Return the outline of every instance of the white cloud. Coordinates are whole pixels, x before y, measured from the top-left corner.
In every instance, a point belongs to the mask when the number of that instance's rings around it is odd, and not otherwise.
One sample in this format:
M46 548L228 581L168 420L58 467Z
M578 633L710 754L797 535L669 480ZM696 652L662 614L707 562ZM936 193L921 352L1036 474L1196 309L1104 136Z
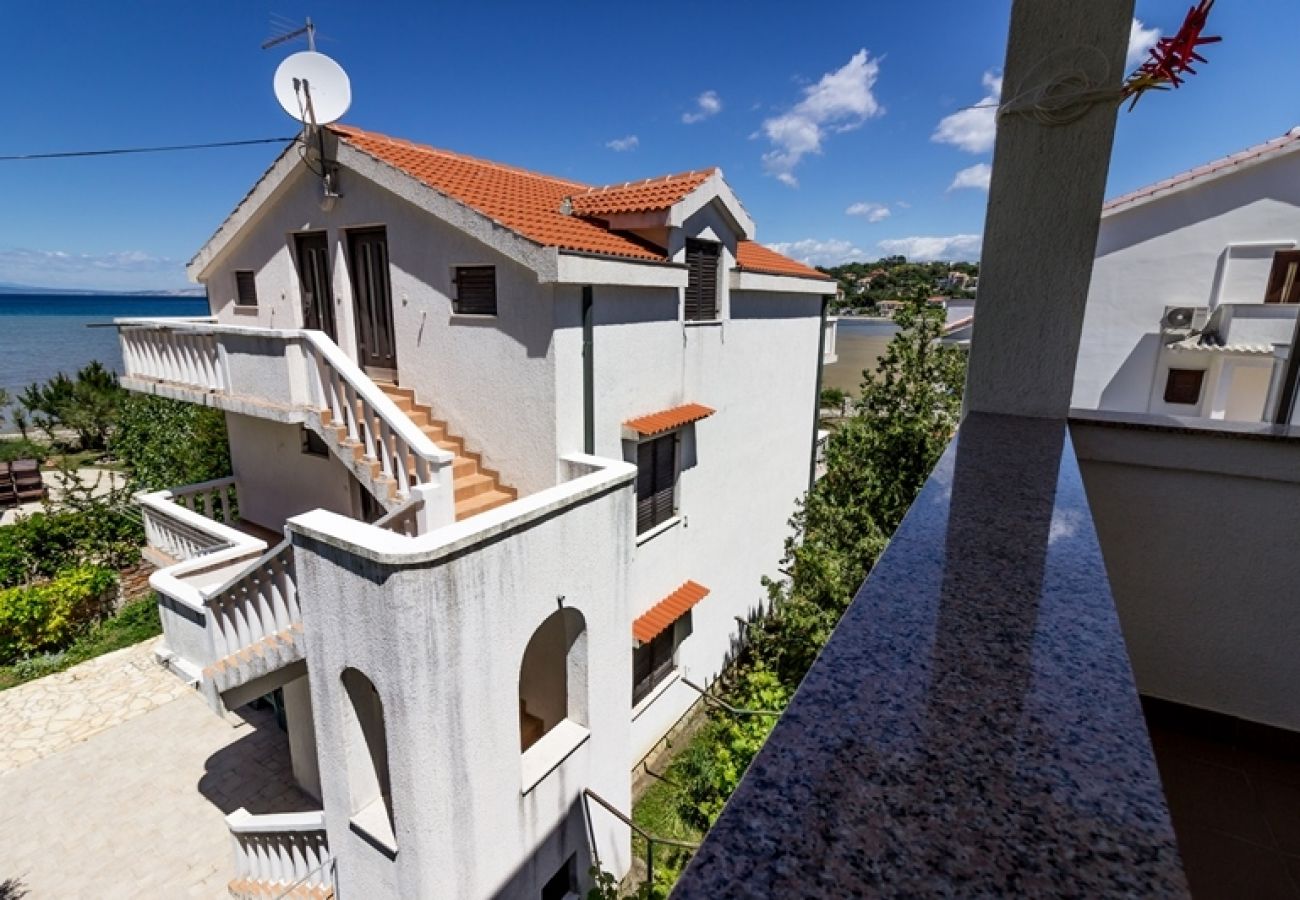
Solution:
M888 255L902 255L913 261L958 260L978 260L982 242L982 236L977 234L958 234L949 236L916 236L897 239L881 240L877 245Z
M930 138L933 142L950 144L971 153L987 152L993 148L996 135L996 108L1000 100L1002 88L1002 77L990 71L983 75L982 82L986 90L986 95L970 108L961 109L943 118Z
M608 141L605 145L608 148L617 152L623 152L636 149L639 145L639 139L635 134Z
M0 248L0 281L40 287L77 288L115 290L163 290L184 287L186 282L182 264L174 259L156 256L140 250L132 250L98 254L76 253L60 250L37 250L21 248Z
M829 267L864 258L866 254L847 240L832 239L823 241L814 239L805 239L801 241L772 243L767 246L779 253L795 259L808 265Z
M888 206L882 204L870 202L858 202L849 206L845 211L847 215L861 216L866 217L868 221L874 223L882 221L891 215L891 211Z
M949 186L948 191L963 189L975 189L988 191L991 177L991 165L984 163L979 163L970 167L963 169L956 173L953 181Z
M789 186L798 186L794 170L806 154L820 153L827 134L855 130L869 119L883 114L884 110L871 92L879 74L879 61L872 58L865 49L858 51L841 69L823 75L817 83L804 88L804 98L790 110L762 122L762 133L774 147L762 156L767 172Z
M911 203L903 200L899 200L894 204L898 207L902 209L911 209Z
M1140 20L1133 18L1131 25L1130 36L1126 58L1126 67L1131 70L1141 63L1147 56L1150 49L1154 47L1161 35L1159 28L1146 28Z
M708 90L700 94L696 99L696 110L682 114L682 122L686 124L692 124L702 121L715 115L722 110L722 102L716 91Z

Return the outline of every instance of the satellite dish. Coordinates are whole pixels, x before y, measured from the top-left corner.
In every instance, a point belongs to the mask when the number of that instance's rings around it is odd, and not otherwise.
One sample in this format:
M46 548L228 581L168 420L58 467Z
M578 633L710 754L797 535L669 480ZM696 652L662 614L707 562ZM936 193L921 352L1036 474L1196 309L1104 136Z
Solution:
M340 65L326 55L313 51L296 52L284 59L277 69L274 78L274 92L282 108L293 118L308 125L330 124L341 118L349 108L351 100L350 80Z

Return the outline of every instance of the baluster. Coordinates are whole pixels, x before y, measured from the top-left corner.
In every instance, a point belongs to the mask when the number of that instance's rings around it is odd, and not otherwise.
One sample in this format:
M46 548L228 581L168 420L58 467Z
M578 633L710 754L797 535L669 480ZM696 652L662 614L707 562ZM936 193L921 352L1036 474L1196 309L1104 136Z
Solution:
M230 654L229 653L224 624L225 613L224 606L224 596L221 595L208 599L206 606L208 613L208 629L211 635L215 660L221 659Z
M291 624L298 622L302 617L296 585L296 575L295 558L291 549L287 548L281 555L281 569L283 577L284 594L285 602Z
M278 630L278 618L274 603L273 579L265 566L253 570L249 577L249 588L255 601L259 624L259 632L255 639L261 640Z

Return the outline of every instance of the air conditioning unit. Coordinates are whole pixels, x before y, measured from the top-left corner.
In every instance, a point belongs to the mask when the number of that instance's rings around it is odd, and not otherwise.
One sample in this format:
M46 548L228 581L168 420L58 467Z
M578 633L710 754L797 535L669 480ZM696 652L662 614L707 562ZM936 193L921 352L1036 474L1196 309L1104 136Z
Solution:
M1200 307L1172 306L1166 307L1162 321L1162 329L1166 331L1174 331L1187 332L1203 330L1208 321L1209 315L1208 308Z

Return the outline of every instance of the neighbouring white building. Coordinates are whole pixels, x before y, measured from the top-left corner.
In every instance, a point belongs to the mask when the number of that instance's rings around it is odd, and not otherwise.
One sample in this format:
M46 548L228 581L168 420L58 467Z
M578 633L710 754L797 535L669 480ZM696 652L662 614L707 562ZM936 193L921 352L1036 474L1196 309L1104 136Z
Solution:
M1279 404L1292 405L1281 389L1286 376L1300 302L1300 128L1286 135L1110 201L1103 210L1072 403L1078 408L1258 422L1277 420Z
M192 261L189 273L207 286L213 316L199 320L119 320L127 387L225 410L234 478L140 496L162 609L166 662L222 712L277 690L284 708L295 777L322 805L317 813L230 816L238 857L232 893L257 897L305 877L307 889L349 897L572 897L593 859L620 876L630 864L630 832L602 802L630 814L632 770L718 676L764 596L759 578L776 574L791 511L811 478L821 360L834 358L835 322L824 314L835 281L754 243L754 223L717 169L597 188L346 127L333 125L281 155Z

